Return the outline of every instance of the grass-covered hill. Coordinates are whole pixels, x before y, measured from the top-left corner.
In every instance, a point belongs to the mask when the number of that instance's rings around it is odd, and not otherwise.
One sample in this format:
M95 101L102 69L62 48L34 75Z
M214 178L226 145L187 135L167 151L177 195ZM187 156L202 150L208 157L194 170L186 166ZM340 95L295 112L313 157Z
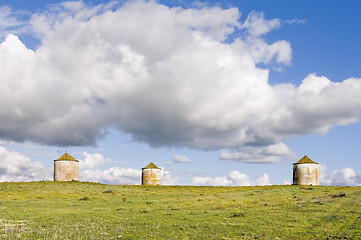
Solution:
M124 186L79 182L30 182L26 183L0 183L0 239L361 239L361 187L297 186L229 187L165 186Z

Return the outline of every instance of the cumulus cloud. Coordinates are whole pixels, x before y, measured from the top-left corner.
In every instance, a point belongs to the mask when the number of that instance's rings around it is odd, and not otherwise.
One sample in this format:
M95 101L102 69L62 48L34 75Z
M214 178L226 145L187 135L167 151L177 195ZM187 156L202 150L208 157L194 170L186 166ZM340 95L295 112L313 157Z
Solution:
M46 180L50 180L51 178L50 171L43 166L41 162L33 162L27 157L17 152L8 150L4 147L0 145L0 182L9 181L23 181Z
M81 169L80 174L80 180L83 181L98 182L108 184L134 185L141 185L141 173L141 169L112 167L104 170L96 169ZM175 177L168 171L162 169L161 182L162 185L173 185L177 184L179 179Z
M230 151L232 150L225 150L221 151L220 158L222 160L234 160L239 162L254 163L275 163L281 161L281 159L286 159L291 160L297 158L296 154L291 151L284 143L275 144L266 146L253 146L241 147L236 150Z
M80 181L85 181L98 182L108 184L134 185L141 185L141 175L142 173L140 169L128 168L111 167L111 168L101 170L99 167L104 164L112 160L105 158L102 154L98 153L90 154L86 152L83 152L84 160L79 160L79 166L80 170L79 177ZM178 178L173 176L169 171L162 169L162 175L161 179L162 185L173 185L178 182Z
M175 185L179 182L179 178L172 175L170 171L166 170L163 168L162 167L161 176L161 184L164 185Z
M113 167L105 170L95 169L88 169L82 170L80 171L80 175L79 177L81 181L85 181L98 182L108 184L120 184L125 185L123 184L129 185L140 184L141 182L141 170L137 169L129 168L125 168Z
M352 185L356 185L356 175L355 171L351 168L343 168L345 169L340 169L333 172L332 173L331 180L332 178L332 185L347 185L351 186ZM359 183L357 184L361 184L361 183Z
M254 182L250 181L248 176L236 170L230 172L228 176L219 176L214 178L208 177L201 177L197 176L192 178L190 185L209 186L241 186L262 185L270 185L269 178L267 174L266 173L256 179L256 182Z
M82 181L98 182L108 184L116 184L137 185L141 184L141 169L127 168L113 167L106 169L101 169L98 167L112 161L99 153L90 154L86 152L82 152L84 159L79 160L79 180ZM53 180L53 169L44 167L42 163L37 161L35 162L30 160L30 158L15 151L10 151L3 146L0 145L0 182L25 181L30 181ZM162 185L174 185L178 183L179 179L173 176L169 171L162 169Z
M283 181L283 185L291 185L292 184L292 180L290 179L284 179Z
M280 27L281 23L280 19L267 20L263 13L255 12L251 12L248 16L245 22L242 24L241 29L245 29L248 34L244 37L245 39L243 43L239 41L239 39L236 40L236 48L245 43L247 50L251 55L255 63L270 63L274 59L277 63L289 65L291 61L292 51L290 43L284 40L277 41L271 44L266 43L260 36L264 35L271 31Z
M104 157L103 155L98 153L90 154L86 152L83 152L84 160L79 160L79 165L81 169L91 169L103 164L107 162L111 162L111 160Z
M357 78L352 78L336 83L324 77L311 74L298 86L287 84L269 85L268 80L268 70L257 67L258 63L290 64L292 52L289 42L282 40L271 43L264 41L263 36L269 32L280 27L280 19L266 20L263 14L252 12L243 24L239 19L240 13L237 8L203 7L194 9L170 8L154 1L131 1L121 5L102 5L90 7L81 2L71 2L55 5L45 12L39 12L31 17L33 33L41 39L38 49L30 50L13 34L8 35L0 45L0 69L1 75L0 101L2 105L0 112L0 138L22 142L26 140L48 145L69 146L95 145L98 139L104 137L110 127L131 135L133 140L146 143L153 147L164 146L180 146L206 150L213 149L237 149L224 152L221 158L247 162L262 162L259 156L267 157L263 162L278 162L281 156L286 156L290 152L279 142L293 136L314 133L325 134L333 125L347 125L359 121L361 80ZM116 175L122 170L114 169L108 173ZM282 149L281 154L274 153L271 148ZM241 36L233 35L238 30Z
M264 174L257 178L256 183L256 185L260 186L269 185L270 185L269 178L268 174L264 173Z
M332 179L331 179L329 175L328 177L327 170L327 165L323 164L319 164L319 184L322 185L331 185L332 181Z
M80 181L85 181L98 182L108 184L125 184L129 185L140 184L141 178L141 169L125 168L113 167L103 170L99 169L98 167L108 162L111 162L111 160L106 158L100 153L96 153L90 154L86 152L83 152L84 159L79 161L79 169L80 167L79 177Z
M213 178L209 177L193 177L191 182L190 185L207 186L230 186L232 183L233 182L226 177L217 177Z
M324 164L320 164L319 169L320 175L319 173L320 177L319 181L321 185L325 185L344 186L361 186L361 172L357 173L354 169L350 168L346 168L340 169L335 170L330 173L327 173L327 166Z
M252 183L248 180L248 176L245 174L241 173L236 170L235 170L231 172L230 171L229 177L233 183L237 186L250 186L251 184Z

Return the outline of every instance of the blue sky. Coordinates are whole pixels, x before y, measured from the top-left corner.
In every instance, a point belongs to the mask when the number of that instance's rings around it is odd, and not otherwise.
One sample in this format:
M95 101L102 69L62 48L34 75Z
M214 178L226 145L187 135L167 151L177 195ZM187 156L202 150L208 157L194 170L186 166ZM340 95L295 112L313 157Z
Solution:
M292 163L305 155L320 163L322 185L361 185L360 150L361 71L360 18L359 12L361 5L358 1L329 1L326 5L320 1L145 1L87 1L81 2L0 0L0 67L2 88L0 92L0 101L3 108L0 112L0 181L52 180L52 162L66 151L81 161L80 180L116 184L140 184L140 169L152 161L163 169L163 183L186 185L245 185L290 184L292 175Z

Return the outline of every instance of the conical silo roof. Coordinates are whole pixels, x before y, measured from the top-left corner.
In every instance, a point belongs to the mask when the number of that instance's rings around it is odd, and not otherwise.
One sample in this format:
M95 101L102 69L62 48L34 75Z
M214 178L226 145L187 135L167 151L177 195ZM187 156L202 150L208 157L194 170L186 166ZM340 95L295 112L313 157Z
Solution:
M299 162L293 163L296 164L319 164L319 163L312 161L306 154L305 156L298 161Z
M160 169L160 168L156 166L152 161L151 163L150 163L145 167L142 169Z
M62 156L57 159L58 160L67 160L70 161L68 160L73 161L79 161L77 160L71 156L71 155L66 152L66 153L62 155Z

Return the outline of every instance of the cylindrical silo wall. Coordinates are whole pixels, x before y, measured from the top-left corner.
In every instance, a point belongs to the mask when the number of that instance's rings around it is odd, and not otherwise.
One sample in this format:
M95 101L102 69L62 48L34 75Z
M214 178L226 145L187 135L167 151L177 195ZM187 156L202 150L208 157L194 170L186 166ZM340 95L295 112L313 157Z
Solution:
M161 169L142 169L142 185L161 185Z
M294 164L293 167L293 184L296 185L319 185L319 173L318 169L319 165L317 164Z
M77 161L69 161L63 160L65 161L60 160L56 160L55 162L54 160L54 181L74 181L72 180L78 181L79 179L79 162Z

